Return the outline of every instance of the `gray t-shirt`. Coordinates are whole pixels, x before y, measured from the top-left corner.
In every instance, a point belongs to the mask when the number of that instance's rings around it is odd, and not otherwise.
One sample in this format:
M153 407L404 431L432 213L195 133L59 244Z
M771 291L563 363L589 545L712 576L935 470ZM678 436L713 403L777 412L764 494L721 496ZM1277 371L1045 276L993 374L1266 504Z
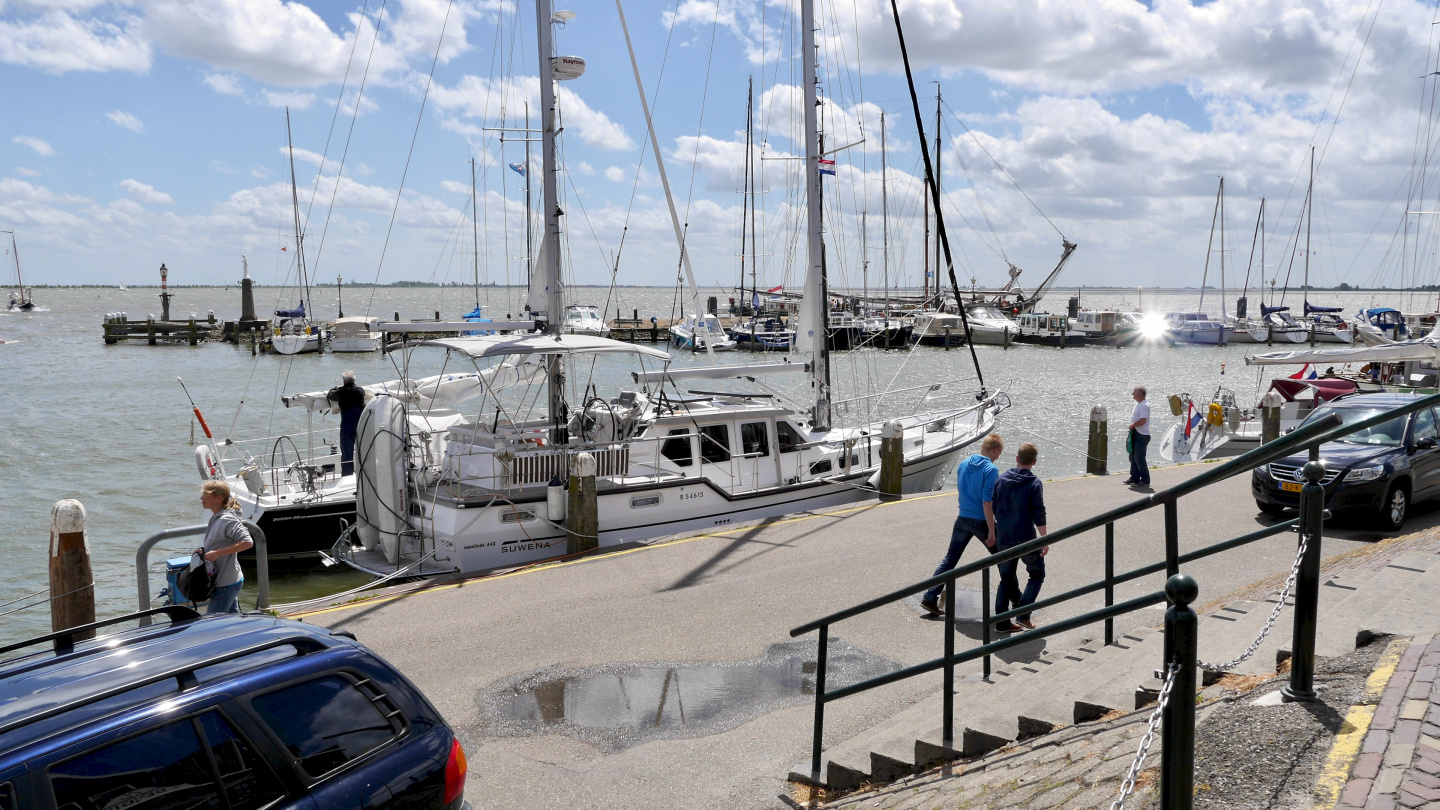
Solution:
M223 510L211 516L208 524L203 546L205 552L226 548L240 542L251 540L251 536L235 511ZM210 563L214 568L216 577L215 584L216 588L227 586L243 580L243 574L238 558L238 554L227 554Z

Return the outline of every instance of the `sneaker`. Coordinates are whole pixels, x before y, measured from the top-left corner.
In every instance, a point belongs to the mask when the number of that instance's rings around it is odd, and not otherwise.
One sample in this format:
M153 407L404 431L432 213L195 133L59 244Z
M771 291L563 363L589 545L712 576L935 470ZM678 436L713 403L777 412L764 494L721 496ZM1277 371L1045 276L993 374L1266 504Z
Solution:
M1138 483L1132 478L1128 478L1120 482L1124 485L1132 485Z
M938 605L937 601L933 599L928 599L922 598L920 604L921 608L932 615L941 615L942 612Z
M995 624L995 631L1002 633L1013 633L1022 632L1023 628L1020 625L1013 621L1009 621L1005 622Z
M1030 619L1017 618L1013 621L1025 629L1032 630L1036 628L1036 624Z

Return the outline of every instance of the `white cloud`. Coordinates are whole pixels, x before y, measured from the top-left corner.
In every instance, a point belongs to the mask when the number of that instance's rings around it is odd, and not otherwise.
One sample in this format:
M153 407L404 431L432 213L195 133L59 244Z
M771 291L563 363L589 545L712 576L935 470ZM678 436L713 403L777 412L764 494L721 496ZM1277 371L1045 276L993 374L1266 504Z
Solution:
M316 99L316 95L312 93L291 91L287 92L265 91L264 96L271 107L288 107L301 110L307 109Z
M595 170L593 166L587 162L581 161L577 165L577 169L582 173L586 175L592 176L595 174Z
M151 0L145 5L144 33L176 55L199 60L222 69L238 71L265 82L282 86L310 86L340 79L350 50L344 38L334 34L316 12L301 3L278 0L208 0L202 3L179 0Z
M442 180L440 184L441 188L452 193L469 196L472 190L470 186L453 180Z
M137 117L132 114L117 110L106 114L106 117L119 126L137 133L142 132L144 128L143 122Z
M617 183L622 182L625 178L625 172L617 166L611 166L604 170L604 175L609 181Z
M173 204L173 198L167 193L157 191L153 186L131 179L126 179L119 183L120 187L132 196L144 202L158 204Z
M515 110L521 109L526 98L530 101L532 110L539 110L538 78L526 77L513 80L492 82L480 77L466 74L452 88L437 84L432 88L430 97L441 112L468 118L478 118L488 122L499 119L502 109L508 110L508 121L515 123ZM585 146L606 150L626 150L634 148L634 143L621 124L591 107L576 92L562 86L557 93L561 122L568 135L573 132Z
M24 167L16 167L15 172L21 176L32 177L36 177L41 176L42 172Z
M217 92L228 95L242 95L244 91L236 77L228 74L209 74L204 78L203 82Z
M47 156L54 155L55 151L49 143L41 139L29 136L16 136L12 138L13 142L30 148L39 154Z
M53 9L36 17L0 20L0 61L56 74L74 71L102 71L119 70L143 73L149 70L152 62L152 48L137 34L138 20L127 14L120 15L114 23L96 19L80 20L63 10Z

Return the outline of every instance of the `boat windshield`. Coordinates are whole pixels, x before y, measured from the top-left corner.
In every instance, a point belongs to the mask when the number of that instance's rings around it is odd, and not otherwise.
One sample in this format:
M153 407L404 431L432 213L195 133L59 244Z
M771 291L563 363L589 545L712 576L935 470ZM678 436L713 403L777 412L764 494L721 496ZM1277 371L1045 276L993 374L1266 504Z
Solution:
M980 306L978 307L967 307L966 315L970 318L996 319L1003 320L1007 317L995 307L987 306Z
M1407 416L1401 416L1356 432L1336 440L1345 443L1390 446L1399 446L1404 440ZM1376 408L1363 408L1323 406L1314 410L1304 422L1308 424L1331 413L1339 415L1342 420L1342 425L1350 425L1368 418L1384 413L1386 409Z

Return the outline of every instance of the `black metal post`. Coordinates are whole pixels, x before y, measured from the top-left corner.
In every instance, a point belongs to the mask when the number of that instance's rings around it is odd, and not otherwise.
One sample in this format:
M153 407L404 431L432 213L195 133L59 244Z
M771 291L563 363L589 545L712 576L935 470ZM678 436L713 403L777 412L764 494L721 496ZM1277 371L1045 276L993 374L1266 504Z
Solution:
M943 721L942 745L948 748L953 748L953 739L954 665L953 660L955 649L955 610L957 582L953 580L949 584L945 607L945 634L944 653L946 662L943 672Z
M1281 690L1285 700L1307 702L1316 701L1318 697L1313 687L1315 644L1317 630L1319 585L1322 547L1321 537L1325 492L1321 482L1325 469L1320 462L1311 460L1302 467L1306 482L1302 489L1300 500L1300 537L1306 546L1296 578L1290 683Z
M822 784L821 763L825 697L826 662L828 647L828 625L823 625L819 628L816 671L814 725L812 747L812 757L811 778L817 784Z
M1193 802L1196 676L1197 666L1198 617L1190 605L1198 596L1198 584L1189 575L1177 574L1167 580L1165 591L1171 605L1167 610L1165 620L1166 667L1179 667L1172 676L1174 680L1162 713L1161 810L1192 810Z
M986 566L982 570L982 643L988 645L991 641L991 624L990 619L991 615L989 598L990 590L990 567ZM991 658L988 654L983 657L982 670L984 678L988 679L991 674Z
M1114 603L1114 522L1106 523L1105 532L1105 607L1111 607ZM1104 628L1104 644L1108 646L1114 644L1114 625L1113 618L1106 618Z
M1164 518L1166 565L1167 578L1179 573L1178 511L1177 502L1173 496L1164 501Z

